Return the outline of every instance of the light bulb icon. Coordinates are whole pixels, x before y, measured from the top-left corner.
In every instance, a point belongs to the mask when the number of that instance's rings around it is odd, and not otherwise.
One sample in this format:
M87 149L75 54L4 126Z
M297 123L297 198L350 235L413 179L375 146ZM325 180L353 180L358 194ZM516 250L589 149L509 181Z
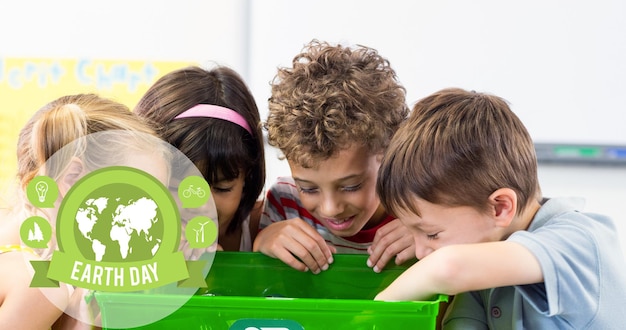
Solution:
M48 191L48 185L47 183L43 181L39 181L35 186L38 197L39 202L44 202Z
M31 180L28 184L26 191L28 200L33 204L33 206L45 208L51 208L55 206L54 204L57 199L58 195L58 188L56 182L51 178L47 176L38 176Z

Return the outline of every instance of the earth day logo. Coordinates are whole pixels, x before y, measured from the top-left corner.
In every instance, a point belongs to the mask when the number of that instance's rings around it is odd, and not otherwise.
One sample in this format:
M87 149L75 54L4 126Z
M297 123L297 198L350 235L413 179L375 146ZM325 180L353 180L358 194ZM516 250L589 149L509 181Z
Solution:
M175 203L167 188L151 175L131 167L114 166L101 169L88 174L74 185L62 202L56 224L58 235L59 251L55 251L48 268L43 268L46 274L36 273L33 286L56 286L54 280L93 290L112 291L132 291L155 288L168 283L184 280L201 275L188 272L182 252L178 251L180 235L180 217ZM191 219L186 231L186 237L192 247L207 247L214 243L217 236L217 228L211 218L199 216ZM32 247L44 247L50 239L50 227L47 221L40 217L32 217L23 223L21 233L23 241ZM180 185L183 204L196 205L205 203L210 192L208 185L201 177L187 177ZM59 193L55 183L50 177L40 176L32 180L27 189L27 195L31 198L37 193L37 199L30 202L43 205ZM53 194L40 199L39 187L43 181ZM190 188L195 189L197 198L191 199ZM166 221L162 219L173 219L179 221ZM191 278L195 283L199 280Z
M43 210L57 210L56 221L33 215L22 223L19 234L24 244L33 248L42 249L58 247L49 261L30 261L35 271L31 287L56 287L70 285L91 291L149 294L176 294L180 299L175 303L148 316L136 315L130 309L122 315L108 315L110 326L125 328L145 325L159 320L179 308L198 288L206 286L205 280L214 256L213 248L217 243L217 222L211 218L217 215L208 184L189 160L176 149L168 145L173 155L168 159L169 187L151 174L132 166L115 165L99 168L84 175L69 188L59 203L60 188L53 178L43 175L33 178L26 188L26 195L32 205ZM191 254L189 250L203 251L198 260L186 260ZM92 320L80 320L99 326ZM88 311L93 316L100 311ZM155 138L155 143L165 143Z

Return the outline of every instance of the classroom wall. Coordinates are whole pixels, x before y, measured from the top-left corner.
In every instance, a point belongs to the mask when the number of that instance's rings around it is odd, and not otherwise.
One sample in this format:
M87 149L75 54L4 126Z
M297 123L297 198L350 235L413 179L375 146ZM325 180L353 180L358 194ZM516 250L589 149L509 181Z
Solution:
M15 147L19 130L37 109L61 95L90 92L95 92L123 103L132 108L153 82L167 72L193 63L209 67L220 64L230 66L247 76L247 67L246 0L204 2L189 0L180 0L174 5L168 1L124 1L118 0L88 3L75 0L35 1L8 1L3 4L0 22L0 39L2 43L0 50L0 208L8 203L3 196L11 194L16 168Z
M585 1L539 0L515 1L487 0L464 1L460 0L417 1L391 0L318 0L313 3L299 0L250 1L250 50L251 58L250 83L261 101L267 100L268 92L267 84L275 70L275 66L289 64L305 43L314 38L348 44L360 44L373 47L388 59L397 72L399 80L407 87L407 99L410 104L427 95L440 89L453 86L500 95L510 102L512 108L525 123L536 142L604 143L626 145L626 132L623 128L625 104L622 100L626 79L626 2L618 0Z
M174 2L163 0L112 0L86 3L79 0L58 0L54 1L36 0L27 1L11 0L3 2L0 34L3 45L0 54L4 56L69 58L86 57L132 60L186 61L213 62L230 65L244 72L247 60L246 46L248 42L246 37L247 1L241 0L215 1L178 0Z
M275 67L288 65L305 43L314 38L347 44L362 44L376 48L396 69L399 79L407 88L407 99L410 105L430 93L445 87L454 86L497 94L505 98L527 127L535 142L626 145L626 130L624 126L624 104L621 100L626 82L626 2L613 0L587 1L550 1L534 0L515 2L495 0L459 1L455 0L425 1L321 0L314 3L288 0L251 1L250 18L250 53L254 55L254 63L266 63L262 65L251 64L249 81L262 109L269 94L268 83L275 73ZM626 167L549 164L540 164L539 174L544 196L578 196L587 198L586 210L610 215L615 219L622 237L622 249L626 252ZM278 150L268 149L268 181L290 172L285 162L277 159Z
M444 87L455 86L498 94L506 98L528 127L534 140L544 142L612 143L626 145L626 132L623 128L623 104L621 100L626 77L626 3L618 0L598 0L501 2L497 0L460 1L349 0L337 1L268 0L180 1L150 0L91 2L87 5L80 0L34 1L11 0L3 4L3 14L0 20L0 57L21 58L51 58L193 62L208 66L219 64L228 65L241 73L249 84L265 118L270 82L277 66L287 65L304 44L314 38L348 44L363 44L378 49L396 69L400 80L407 88L407 100L411 104L427 94ZM539 171L545 196L579 195L588 197L588 210L614 215L625 237L626 191L626 169L617 167L541 165ZM268 147L268 185L278 176L290 174L286 163L277 159L277 151ZM3 118L14 118L10 109L0 108ZM0 84L3 78L0 67Z

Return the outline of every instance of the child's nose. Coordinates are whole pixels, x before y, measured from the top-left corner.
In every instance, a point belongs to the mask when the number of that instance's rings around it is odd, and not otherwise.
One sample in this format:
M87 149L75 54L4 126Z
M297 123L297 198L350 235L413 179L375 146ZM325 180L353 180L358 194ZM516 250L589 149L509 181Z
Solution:
M414 237L415 239L415 254L417 259L421 259L425 257L434 251L434 249L427 244L427 243L422 240L417 238L418 237Z
M344 209L342 201L338 198L332 194L328 194L323 196L320 207L320 211L321 215L325 217L332 218L343 213Z

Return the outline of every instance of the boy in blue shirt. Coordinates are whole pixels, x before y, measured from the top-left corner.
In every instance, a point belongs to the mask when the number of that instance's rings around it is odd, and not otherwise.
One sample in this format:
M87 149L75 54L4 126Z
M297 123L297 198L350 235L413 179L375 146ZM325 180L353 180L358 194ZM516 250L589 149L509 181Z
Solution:
M495 96L457 89L446 89L424 98L415 105L409 119L394 136L380 167L377 189L383 206L412 230L416 245L416 255L420 260L377 296L376 300L424 300L438 292L455 296L443 320L444 329L587 329L615 329L624 327L626 317L622 310L626 292L626 268L614 223L607 216L581 212L582 200L561 198L542 198L537 176L537 162L533 143L525 127L503 99Z

